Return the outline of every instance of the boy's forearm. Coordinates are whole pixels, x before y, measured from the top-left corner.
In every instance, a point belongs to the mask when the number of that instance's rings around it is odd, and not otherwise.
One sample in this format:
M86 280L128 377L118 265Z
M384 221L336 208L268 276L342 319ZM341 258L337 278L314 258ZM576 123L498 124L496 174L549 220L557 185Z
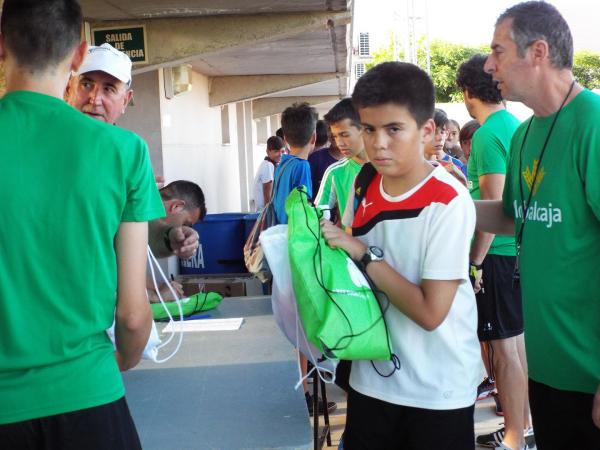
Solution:
M475 232L475 237L472 243L470 253L470 261L480 265L487 254L495 236L494 234L484 232L477 230Z
M148 227L146 222L125 222L120 225L115 241L115 247L117 259L117 299L115 319L115 339L117 351L117 360L122 371L133 367L138 363L148 339L151 327L152 316L145 289L146 271L146 253L148 234Z
M444 320L448 312L451 301L447 304L443 302L432 301L427 295L422 286L412 283L396 271L388 264L384 261L370 263L367 267L367 273L375 285L380 291L384 292L391 303L403 313L420 326L426 330L431 331L438 327Z
M148 302L146 302L146 307L142 310L126 316L116 316L115 333L119 366L121 371L125 371L134 367L139 363L141 356L148 341L151 328L152 314Z

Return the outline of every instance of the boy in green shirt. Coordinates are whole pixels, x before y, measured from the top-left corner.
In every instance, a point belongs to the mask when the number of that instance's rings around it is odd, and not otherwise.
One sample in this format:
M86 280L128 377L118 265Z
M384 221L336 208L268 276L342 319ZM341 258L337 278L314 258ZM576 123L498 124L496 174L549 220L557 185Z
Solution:
M151 324L151 312L145 293L145 274L148 221L165 215L155 183L145 143L135 134L90 118L73 109L61 99L71 71L79 69L88 45L81 41L82 10L76 0L5 0L2 10L0 52L6 71L7 93L0 101L0 166L3 170L3 186L0 197L3 207L3 224L0 230L0 260L5 266L0 278L0 346L0 441L5 448L35 448L29 444L43 442L45 448L112 449L132 450L142 448L124 398L124 388L120 372L136 365L147 342ZM106 333L115 318L116 352Z
M331 129L331 136L338 148L345 158L329 166L325 173L318 193L315 199L315 206L325 205L332 211L337 205L338 217L343 217L350 190L351 191L354 179L367 158L362 137L362 130L359 117L353 106L350 98L345 98L338 103L323 117Z

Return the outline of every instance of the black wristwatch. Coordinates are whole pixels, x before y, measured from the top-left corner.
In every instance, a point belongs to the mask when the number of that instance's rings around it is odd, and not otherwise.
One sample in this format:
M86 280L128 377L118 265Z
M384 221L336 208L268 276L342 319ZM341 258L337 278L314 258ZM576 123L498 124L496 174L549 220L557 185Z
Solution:
M384 253L382 249L378 247L374 246L370 246L365 253L357 263L357 265L362 271L366 271L368 264L372 262L382 261L383 259Z

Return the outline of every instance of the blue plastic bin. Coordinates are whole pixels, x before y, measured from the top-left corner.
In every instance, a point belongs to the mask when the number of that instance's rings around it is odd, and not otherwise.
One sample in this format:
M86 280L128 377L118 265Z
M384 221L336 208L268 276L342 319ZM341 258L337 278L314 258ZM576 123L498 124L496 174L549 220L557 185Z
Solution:
M193 274L238 273L247 273L243 257L243 248L245 241L245 223L244 218L248 213L224 213L220 214L209 214L200 222L193 227L199 233L200 239L199 248L194 256L188 260L180 260L180 273L184 275Z
M244 242L246 241L251 232L253 227L257 220L260 213L256 212L258 213L254 213L248 214L243 217L244 227Z

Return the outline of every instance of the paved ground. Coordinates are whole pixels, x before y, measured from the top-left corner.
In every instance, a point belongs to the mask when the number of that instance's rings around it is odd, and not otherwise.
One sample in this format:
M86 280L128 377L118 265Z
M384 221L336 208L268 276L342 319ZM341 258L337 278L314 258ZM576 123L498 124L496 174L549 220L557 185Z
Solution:
M503 426L503 418L495 415L495 402L491 397L480 401L476 402L475 415L475 435L489 433ZM327 390L328 400L337 402L337 409L330 417L330 421L332 428L332 446L323 448L330 450L336 449L345 424L346 404L345 394L340 388L334 385L328 385ZM485 449L482 447L476 447L479 449Z

